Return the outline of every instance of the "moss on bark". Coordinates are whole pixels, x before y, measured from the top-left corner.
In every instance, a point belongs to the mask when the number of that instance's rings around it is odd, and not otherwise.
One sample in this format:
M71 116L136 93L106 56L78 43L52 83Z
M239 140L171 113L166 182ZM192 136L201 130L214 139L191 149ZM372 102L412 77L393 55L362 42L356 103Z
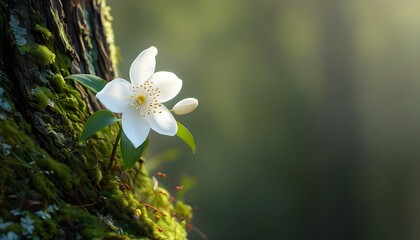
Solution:
M131 170L127 171L118 159L112 169L107 169L117 129L112 126L107 128L88 141L79 143L78 137L89 115L100 106L92 94L73 82L66 82L63 77L71 73L86 73L95 74L109 80L115 77L116 59L109 10L104 1L71 1L49 0L45 1L23 0L0 1L0 147L0 234L15 234L32 238L51 239L88 239L92 238L115 239L186 239L186 226L191 217L191 208L181 202L176 203L166 189L160 188L155 191L146 169L139 163Z

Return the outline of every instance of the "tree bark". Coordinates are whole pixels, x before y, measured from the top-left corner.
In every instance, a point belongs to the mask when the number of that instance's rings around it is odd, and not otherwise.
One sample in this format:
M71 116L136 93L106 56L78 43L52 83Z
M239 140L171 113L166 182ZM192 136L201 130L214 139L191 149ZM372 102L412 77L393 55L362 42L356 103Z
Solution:
M91 93L76 83L63 79L69 74L90 73L111 81L116 75L116 55L109 11L104 0L69 0L65 1L55 0L2 0L0 4L0 189L0 238L9 234L29 238L52 239L91 239L96 237L122 239L131 237L149 239L186 238L185 226L191 218L191 208L179 201L173 204L168 192L162 188L156 193L147 172L139 162L133 170L125 170L118 158L112 169L107 169L118 128L112 126L99 133L89 141L79 143L78 137L90 114L101 108ZM175 213L182 218L172 218Z

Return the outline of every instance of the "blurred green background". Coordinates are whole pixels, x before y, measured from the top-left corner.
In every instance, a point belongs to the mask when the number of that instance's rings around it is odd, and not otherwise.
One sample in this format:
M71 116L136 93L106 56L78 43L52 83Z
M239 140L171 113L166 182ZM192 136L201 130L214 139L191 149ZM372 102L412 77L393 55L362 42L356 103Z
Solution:
M162 150L175 147L180 150L180 157L153 170L166 172L169 177L160 183L172 189L184 175L195 178L197 186L185 195L185 201L199 208L192 223L211 239L420 239L420 1L408 0L393 1L389 0L277 0L216 0L208 1L186 0L167 1L155 0L109 0L116 40L121 52L120 76L128 79L128 70L133 59L144 49L152 45L158 48L157 69L175 72L184 82L183 88L178 97L165 105L170 109L178 100L188 97L197 97L200 102L199 108L191 114L177 117L195 136L198 149L195 155L178 139L152 134L150 161L172 155ZM189 239L201 239L200 234L193 230Z

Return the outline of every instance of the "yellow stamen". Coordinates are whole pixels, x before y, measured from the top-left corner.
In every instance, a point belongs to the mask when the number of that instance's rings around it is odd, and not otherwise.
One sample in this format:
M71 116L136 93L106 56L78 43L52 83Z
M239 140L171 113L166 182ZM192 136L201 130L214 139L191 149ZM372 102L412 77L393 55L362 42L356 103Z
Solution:
M145 101L146 100L144 96L142 95L140 95L137 97L137 101L139 105L142 105Z

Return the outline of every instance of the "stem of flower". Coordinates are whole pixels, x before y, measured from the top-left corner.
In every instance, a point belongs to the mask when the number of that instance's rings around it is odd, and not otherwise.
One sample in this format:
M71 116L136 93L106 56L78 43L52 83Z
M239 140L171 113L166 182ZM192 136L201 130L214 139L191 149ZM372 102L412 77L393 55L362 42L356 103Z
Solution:
M112 151L109 162L108 167L107 166L108 171L110 170L113 164L117 148L119 144L119 141L121 137L122 131L121 123L118 122L118 129L119 127L118 133L116 137L115 142L114 142Z

